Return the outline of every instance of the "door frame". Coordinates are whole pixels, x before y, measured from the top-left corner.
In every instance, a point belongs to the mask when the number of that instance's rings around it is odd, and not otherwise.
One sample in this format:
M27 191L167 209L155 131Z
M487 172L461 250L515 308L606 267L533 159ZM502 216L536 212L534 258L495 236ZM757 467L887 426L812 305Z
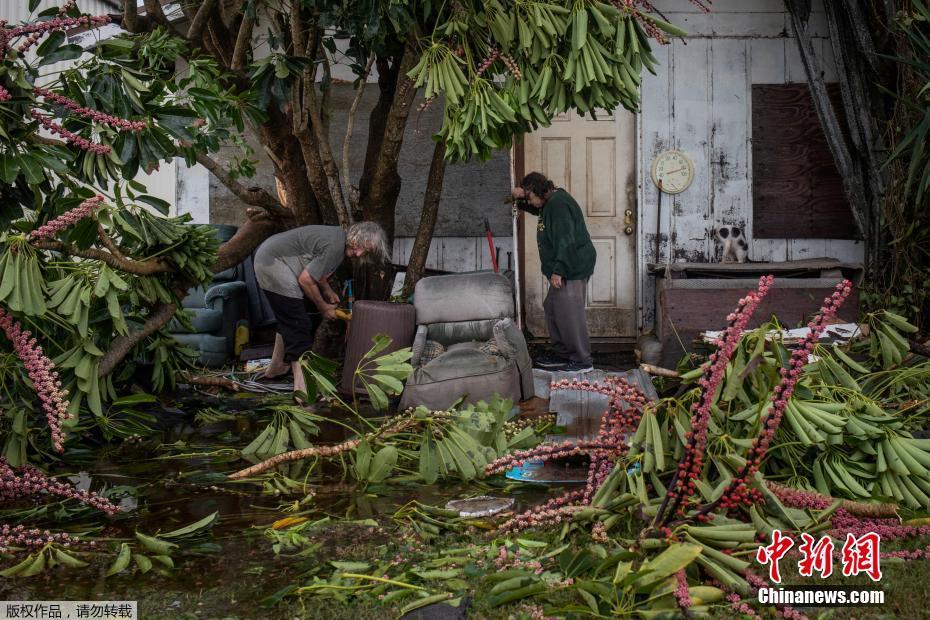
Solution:
M636 230L633 236L634 252L634 303L635 327L633 337L590 337L591 343L602 350L613 350L618 344L620 349L626 349L624 345L635 344L644 332L643 301L643 281L645 265L643 261L641 241L643 233L640 224L642 219L641 200L643 178L640 164L642 143L640 114L636 113L633 120L635 141L633 166L635 183L632 199L634 204L632 209L635 215L634 223ZM520 290L516 293L520 296L521 316L521 324L526 328L526 284L527 279L525 255L524 230L526 219L526 213L520 210L517 217L517 232L521 240L518 244L517 259L520 271ZM512 168L516 184L526 175L525 144L522 136L512 138ZM533 337L530 342L544 342L549 338Z

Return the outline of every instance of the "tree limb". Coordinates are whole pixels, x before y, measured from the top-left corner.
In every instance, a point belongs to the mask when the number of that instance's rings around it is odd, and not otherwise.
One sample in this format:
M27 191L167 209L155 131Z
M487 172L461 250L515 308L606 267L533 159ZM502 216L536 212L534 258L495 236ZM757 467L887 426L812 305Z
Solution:
M125 260L125 257L114 241L109 236L101 224L98 224L98 236L104 246L117 258Z
M350 143L354 128L355 116L367 84L367 81L376 58L376 54L372 53L369 58L367 65L361 77L361 82L349 111L347 123L346 133L343 144L342 159L342 166L343 186L348 198L349 207L353 212L357 206L358 198L358 190L351 184L350 165Z
M240 25L234 50L231 63L231 69L234 71L243 71L247 60L247 53L251 46L252 40L252 34L256 20L252 17L244 16Z
M373 170L369 181L360 198L360 204L365 218L374 220L381 224L388 236L389 240L393 240L394 223L393 210L389 207L395 203L400 187L400 179L397 171L398 157L403 141L407 121L417 90L412 79L407 75L416 63L417 57L415 40L411 37L407 42L397 70L397 80L391 104L385 120L384 133L376 159L372 162Z
M105 251L93 248L81 249L75 246L58 241L45 239L41 239L32 242L33 246L40 249L61 252L72 256L100 261L115 269L132 274L146 276L174 272L174 268L160 258L138 261L124 258Z
M210 17L212 12L217 4L217 0L204 0L195 15L189 26L187 36L192 41L199 41L203 36L204 30Z
M302 30L301 31L302 20L300 12L300 2L292 1L291 3L289 24L292 42L293 55L298 56L302 56L306 55L308 47L306 47Z
M148 25L151 29L151 23L157 23L166 27L173 35L184 38L183 33L179 32L175 26L170 21L165 14L159 0L144 0L144 6L146 10L146 18L149 23Z
M316 95L315 85L311 82L306 89L306 99L305 106L310 117L310 124L315 136L323 171L327 181L328 188L339 223L343 228L347 228L351 221L351 217L348 212L339 178L339 171L334 159L328 136L325 130L319 110Z
M440 140L435 143L433 155L430 167L420 220L407 268L403 295L406 296L412 293L417 282L422 276L424 272L426 261L437 219L446 166L446 143Z
M153 307L148 318L140 329L131 332L124 336L119 336L112 341L110 348L100 360L98 367L98 376L102 377L110 374L134 347L169 322L177 309L176 303L166 304L159 302Z
M140 32L140 28L138 10L137 4L136 0L122 0L123 13L122 20L122 26L131 33L135 33Z
M282 207L279 202L263 189L258 187L247 188L233 177L231 173L220 164L205 154L198 152L196 156L197 161L212 173L234 194L245 203L251 206L261 207L276 215L283 216L290 216L291 212Z
M829 97L823 77L822 71L818 64L807 25L810 13L810 0L784 0L786 8L790 16L808 83L814 102L814 106L836 165L842 179L846 197L849 202L858 233L867 239L869 231L869 206L865 199L865 187L861 168L853 157L845 141L841 127Z

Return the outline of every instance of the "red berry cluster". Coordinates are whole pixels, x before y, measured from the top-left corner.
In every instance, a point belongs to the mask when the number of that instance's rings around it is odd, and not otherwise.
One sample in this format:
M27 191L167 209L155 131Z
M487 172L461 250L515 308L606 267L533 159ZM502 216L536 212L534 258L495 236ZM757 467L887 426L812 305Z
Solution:
M682 458L668 492L667 497L657 516L656 524L662 523L662 518L668 516L663 512L668 500L672 501L671 512L681 513L683 509L682 503L695 494L696 490L694 480L700 477L703 466L703 458L707 442L707 433L712 407L718 388L724 378L727 366L738 345L743 332L757 306L768 292L774 281L774 277L770 275L760 278L757 290L740 299L735 311L727 316L727 326L722 337L717 343L717 351L711 354L704 366L704 374L698 382L702 388L701 399L692 405L691 430L686 433L687 444Z
M69 98L40 87L34 87L33 92L47 100L64 107L73 113L83 117L112 127L119 130L138 132L146 128L147 124L142 121L131 121L120 118L81 106L76 102Z
M721 504L737 502L745 503L751 498L745 497L746 481L758 471L763 458L781 422L785 410L805 366L828 321L834 317L839 308L851 292L852 283L845 279L837 285L832 295L824 300L824 304L817 315L808 325L810 331L794 350L790 358L788 368L781 368L782 381L773 389L772 405L763 419L761 433L754 441L746 456L746 464L741 471L730 483L719 500Z

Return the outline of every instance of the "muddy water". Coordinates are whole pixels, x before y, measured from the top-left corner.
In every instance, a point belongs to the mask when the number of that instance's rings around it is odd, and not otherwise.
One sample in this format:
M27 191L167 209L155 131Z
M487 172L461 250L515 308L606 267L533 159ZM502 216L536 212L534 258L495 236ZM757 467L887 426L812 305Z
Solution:
M450 499L481 494L514 496L518 511L562 490L535 484L504 488L478 484L398 485L382 484L365 489L342 481L340 467L314 471L307 481L316 496L295 512L285 512L303 497L266 494L258 484L225 482L225 475L245 466L235 450L245 445L257 430L247 417L194 429L183 409L194 410L196 404L176 402L177 408L162 416L163 432L155 438L69 454L67 460L72 469L60 472L80 488L113 493L124 512L110 520L101 520L95 512L79 510L43 521L30 518L29 525L72 532L91 531L96 538L131 539L135 531L151 534L173 530L216 512L220 515L210 534L196 545L174 555L178 567L167 572L104 577L113 554L98 558L84 569L52 569L36 577L0 579L0 600L138 600L142 618L277 618L281 609L260 607L260 602L283 587L300 582L301 564L319 564L334 558L330 554L350 546L360 553L379 554L378 546L401 534L390 518L397 509L413 499L440 506ZM275 520L298 513L313 519L330 515L334 524L322 531L320 552L297 561L276 557L262 532ZM320 443L342 441L347 432L338 425L322 425ZM381 528L339 523L343 520L375 519ZM13 521L9 511L0 510L0 522ZM288 473L295 478L300 472L296 469ZM235 404L247 410L248 402Z

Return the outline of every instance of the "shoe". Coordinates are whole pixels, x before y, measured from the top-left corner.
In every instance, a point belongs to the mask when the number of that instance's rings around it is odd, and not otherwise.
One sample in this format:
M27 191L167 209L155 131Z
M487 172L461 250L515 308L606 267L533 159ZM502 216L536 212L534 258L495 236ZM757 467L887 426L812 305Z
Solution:
M534 366L539 368L548 369L559 368L570 362L567 358L554 354L546 354L538 357L534 360Z
M568 363L564 364L560 367L552 369L562 372L581 374L593 371L594 369L593 364L573 361L569 361Z

